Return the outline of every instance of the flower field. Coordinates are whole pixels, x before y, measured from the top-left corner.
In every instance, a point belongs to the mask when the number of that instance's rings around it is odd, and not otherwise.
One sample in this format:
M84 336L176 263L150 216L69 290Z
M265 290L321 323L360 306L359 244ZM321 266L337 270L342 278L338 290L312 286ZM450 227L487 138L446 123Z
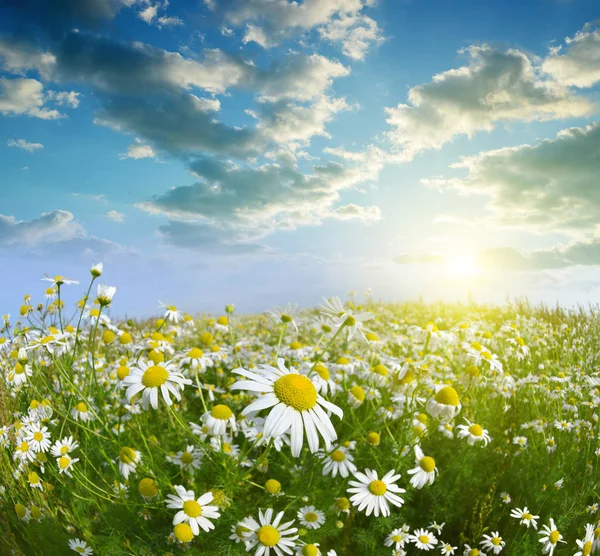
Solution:
M515 304L498 307L451 304L380 304L367 295L364 301L329 299L313 309L275 308L258 315L238 315L231 305L220 315L192 316L175 307L161 304L159 318L145 321L112 319L110 311L118 312L119 292L101 283L102 265L95 265L84 285L59 276L45 278L35 296L25 298L18 317L3 317L0 339L0 553L36 555L86 554L138 556L176 554L309 556L451 554L468 556L557 554L587 556L600 551L599 483L600 326L594 310L564 310ZM76 308L64 302L65 290L82 289Z

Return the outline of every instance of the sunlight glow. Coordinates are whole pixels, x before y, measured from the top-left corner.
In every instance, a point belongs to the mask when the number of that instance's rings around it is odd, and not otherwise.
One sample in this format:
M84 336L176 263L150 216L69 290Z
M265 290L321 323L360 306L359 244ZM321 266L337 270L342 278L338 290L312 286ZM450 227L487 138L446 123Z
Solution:
M478 264L477 258L472 253L461 251L453 252L447 255L444 266L447 276L455 278L472 278L479 274L481 270Z

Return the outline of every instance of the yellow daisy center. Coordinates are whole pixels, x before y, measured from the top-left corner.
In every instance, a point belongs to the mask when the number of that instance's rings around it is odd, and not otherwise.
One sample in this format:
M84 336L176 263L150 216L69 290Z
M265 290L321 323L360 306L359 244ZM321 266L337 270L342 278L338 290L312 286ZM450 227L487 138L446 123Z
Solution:
M86 413L87 411L87 407L85 403L81 402L79 402L75 407L76 410L81 413Z
M154 365L146 369L142 377L142 384L148 388L159 387L167 381L169 374L167 370L163 366Z
M278 481L274 479L270 479L266 481L265 485L265 489L271 494L275 494L281 491L281 483Z
M350 507L350 502L347 497L342 497L337 499L336 500L335 505L337 509L341 511L348 510Z
M63 470L68 468L71 461L71 459L67 456L64 455L59 458L59 465L62 470L63 468Z
M15 506L15 511L19 518L23 519L26 515L27 511L26 507L22 504L18 503Z
M583 556L589 556L591 553L593 544L592 541L588 541L584 544L582 552Z
M434 471L435 469L435 459L429 456L425 456L419 461L419 465L424 472L430 473Z
M316 388L307 376L292 373L284 376L277 380L274 384L274 392L278 399L287 406L291 406L298 411L304 411L310 409L316 405L317 395Z
M373 494L377 496L381 496L384 495L387 490L387 486L386 485L383 481L379 480L373 480L369 485L369 491Z
M472 424L468 429L468 430L471 435L479 437L483 435L483 431L481 426L477 424Z
M560 533L556 530L555 530L551 532L549 536L549 542L554 545L559 541L560 537Z
M493 537L491 542L492 542L493 545L498 546L501 544L502 540L500 537Z
M233 414L231 410L228 406L222 404L218 404L211 409L211 416L217 419L223 420L227 420L231 418Z
M34 506L31 507L31 515L33 519L39 519L42 517L42 513L39 507L34 505Z
M181 542L186 543L190 542L194 536L190 526L186 523L182 523L175 525L173 532L175 537Z
M302 344L298 341L293 341L290 345L290 349L295 350L297 350L302 348Z
M262 545L270 547L272 546L276 546L280 539L280 534L278 530L274 527L270 525L264 525L258 529L257 533L257 537L259 541Z
M420 535L419 537L419 541L424 544L428 544L429 542L429 536L425 535Z
M138 490L141 495L148 498L155 496L158 492L158 488L157 484L153 479L149 478L144 478L139 482L138 486Z
M122 380L131 373L129 367L126 366L122 366L117 369L117 375L120 380Z
M67 445L63 445L60 449L60 454L63 455L67 454L70 450L70 447Z
M319 552L318 547L313 544L308 544L303 547L302 551L302 555L305 556L317 556Z
M475 548L474 548L468 551L467 556L479 556L479 550Z
M358 401L363 402L365 398L365 392L363 388L357 385L352 387L351 387L349 391L352 395L352 396L358 400Z
M40 442L42 441L44 437L42 433L38 431L39 432L35 432L33 436L34 440L38 441L36 442Z
M318 519L318 515L314 512L307 512L304 516L305 521L310 522L316 522Z
M378 365L372 369L372 373L373 372L383 377L387 376L389 372L387 368L384 365L380 364Z
M458 394L454 388L450 386L445 386L436 393L435 397L435 401L442 405L457 406L459 403L459 399Z
M182 463L186 464L186 465L191 463L192 462L194 458L192 454L190 452L186 451L182 453L181 459Z
M328 380L330 379L330 375L329 371L324 365L319 363L314 368L314 369L319 375L323 380Z
M531 519L532 521L532 514L528 513L523 513L522 515L522 519L530 521Z
M202 357L203 355L203 350L199 348L195 347L188 352L187 356L194 359L198 359Z
M121 447L119 457L121 462L124 463L129 464L135 461L136 457L135 452L132 448L128 447Z
M336 462L340 462L345 460L345 454L342 450L336 449L330 456L332 460Z
M197 501L193 500L189 500L183 503L183 511L190 517L194 518L199 517L202 513L202 507Z

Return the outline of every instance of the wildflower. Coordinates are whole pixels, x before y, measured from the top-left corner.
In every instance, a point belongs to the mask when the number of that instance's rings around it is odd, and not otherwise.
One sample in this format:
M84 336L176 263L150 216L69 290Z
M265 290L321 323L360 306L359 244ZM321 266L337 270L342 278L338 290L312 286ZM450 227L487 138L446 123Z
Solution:
M434 483L435 476L438 472L435 461L432 457L425 455L419 445L414 446L416 462L416 467L408 471L408 474L412 475L410 482L415 488L421 489L428 484L430 485Z
M121 447L118 460L119 462L119 469L124 478L128 479L130 473L135 472L137 465L141 459L141 453L129 447Z
M549 525L543 525L541 531L538 533L540 536L539 542L543 544L542 551L543 554L548 554L552 556L556 547L559 542L566 543L562 538L562 534L557 529L553 519L550 518Z
M480 543L484 549L493 551L494 554L499 554L503 549L506 543L503 541L498 532L492 532L491 535L484 535L484 540Z
M79 458L72 458L68 454L64 454L56 459L59 471L59 474L65 473L67 476L72 477L70 470L75 463L79 461Z
M310 451L314 453L319 449L319 433L324 439L327 451L331 448L331 443L338 438L329 417L322 408L325 408L343 419L343 412L339 407L327 401L319 395L312 381L304 375L300 375L292 366L288 371L280 357L277 368L262 364L256 371L249 371L242 368L235 369L234 372L250 379L236 382L231 386L232 390L244 389L264 394L244 409L242 415L273 407L266 419L264 429L265 440L279 436L291 429L291 449L293 457L299 457L302 448L305 430Z
M179 465L183 469L196 469L200 466L202 457L202 451L194 446L192 445L188 445L185 451L178 451L176 455L167 456L167 460L171 463Z
M409 541L415 544L418 549L428 551L433 549L438 542L437 538L429 531L424 529L418 529L413 532L413 534L409 536Z
M99 277L102 275L103 269L103 265L102 263L98 263L94 265L93 265L90 271L91 274L94 279Z
M373 314L369 312L365 312L354 314L352 309L346 309L341 301L339 297L334 297L328 300L324 298L324 304L321 305L321 313L333 319L334 327L338 329L342 327L346 328L348 333L348 340L351 340L357 333L366 342L366 338L363 327L363 323L373 318Z
M589 556L592 552L593 545L594 539L594 527L590 524L586 524L585 529L585 533L584 538L580 540L576 540L577 547L581 549L572 556Z
M297 532L297 528L292 527L294 520L281 524L285 512L279 512L273 519L273 510L269 508L264 512L259 509L258 522L251 516L244 519L240 524L249 531L244 533L246 551L249 551L258 545L255 556L259 556L264 555L268 556L272 547L278 556L283 552L290 554L296 546L296 542L298 535L293 534Z
M357 480L353 480L349 481L350 488L347 489L349 493L353 493L350 500L354 506L358 506L358 510L363 511L366 507L366 515L369 516L372 512L377 518L380 514L386 516L390 514L390 510L388 502L400 508L405 501L398 495L407 492L395 484L400 477L400 474L395 474L394 470L390 471L379 480L378 474L375 470L366 469L364 473L356 471L353 474Z
M14 505L15 512L21 521L28 522L31 518L31 513L29 509L25 506L22 504L18 503Z
M201 418L207 427L210 434L218 436L226 435L228 426L231 429L233 433L237 431L235 416L229 407L223 404L217 404L212 407L210 411L206 412Z
M100 284L97 288L97 296L96 298L100 306L103 307L110 305L114 296L116 292L116 287L110 286L105 285L107 284Z
M450 421L457 416L461 409L458 393L456 391L452 386L443 386L438 389L434 397L430 398L427 403L427 411L434 417L444 422Z
M535 529L537 529L537 519L539 519L539 516L535 516L529 513L527 506L522 509L513 509L510 514L511 517L515 518L520 520L520 524L525 525L528 529L530 525Z
M405 543L409 540L410 535L402 528L396 528L390 533L384 542L384 545L387 547L394 546L394 550L398 550L404 547Z
M347 449L341 446L331 452L322 456L325 463L323 467L323 475L331 474L331 476L335 478L338 473L344 478L348 477L349 473L354 473L356 470L356 466L353 461L353 456L349 453Z
M441 547L440 545L440 550L442 554L445 554L454 555L458 547L447 543L442 543Z
M83 401L79 402L72 408L71 413L72 417L77 421L80 420L84 422L89 421L93 418L92 414L89 410L86 404Z
M473 423L466 418L467 425L457 425L458 432L457 435L460 438L467 438L468 444L472 446L479 442L483 442L484 446L487 446L491 439L487 430L483 428L479 424Z
M158 395L159 389L165 402L170 407L173 403L169 395L172 394L177 400L181 400L181 391L185 385L190 385L192 381L183 377L183 375L175 370L175 366L171 363L165 363L160 365L148 362L138 361L138 367L132 367L130 374L123 379L124 384L128 386L125 396L129 399L142 391L142 405L146 410L150 404L155 410L158 409Z
M87 545L85 541L76 538L68 541L68 545L71 550L80 554L84 556L91 556L93 553L93 549Z
M511 500L511 499L510 495L506 492L502 492L500 495L501 499L504 504L510 504Z
M65 455L73 451L78 447L78 443L74 440L72 436L67 437L59 441L57 440L51 449L51 454L56 457L60 457L61 455Z
M307 506L300 509L297 514L297 518L304 527L311 529L317 529L321 527L325 522L325 516L323 512L317 509L313 506Z
M217 507L209 505L213 498L212 492L207 492L195 500L194 490L186 490L182 485L178 485L174 487L178 495L169 494L167 497L167 508L180 509L173 519L173 525L184 523L189 525L194 535L199 535L200 528L207 532L216 526L209 520L219 518L220 514Z
M45 277L41 280L51 282L52 286L69 285L76 285L80 283L76 280L68 279L59 275L52 277L45 275Z
M38 422L28 427L26 434L25 439L31 446L34 452L46 452L51 448L50 434L46 426L41 426Z
M165 316L164 318L175 323L183 322L184 316L183 312L179 311L175 306L171 305L167 305L159 301L159 307L164 308L165 310Z
M141 496L146 500L150 500L158 494L158 486L155 480L151 478L143 478L138 484L138 491Z

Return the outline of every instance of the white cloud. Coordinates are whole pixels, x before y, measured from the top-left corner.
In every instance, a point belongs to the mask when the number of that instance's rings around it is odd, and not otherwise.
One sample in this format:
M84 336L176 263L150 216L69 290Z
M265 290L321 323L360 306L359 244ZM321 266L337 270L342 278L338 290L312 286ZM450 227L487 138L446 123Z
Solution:
M80 93L72 91L68 92L64 91L60 92L54 91L48 91L45 97L49 100L53 100L56 104L61 105L66 105L76 109L79 105L80 101L79 97Z
M587 23L574 37L565 39L566 47L553 48L550 55L544 61L542 65L543 70L565 86L571 86L583 88L591 87L600 80L600 27L595 27Z
M115 210L111 210L106 213L106 217L116 222L121 223L125 222L127 216L123 213Z
M30 143L23 139L13 140L15 139L11 139L6 143L10 147L14 147L19 148L25 150L29 152L33 152L36 150L44 148L44 145L40 143Z
M127 153L123 153L119 155L119 158L124 159L129 159L127 158L135 159L154 158L157 156L156 153L150 145L144 144L139 138L135 138L135 143L128 146Z
M342 220L359 220L367 224L377 221L381 219L381 211L379 207L374 205L367 207L362 206L351 203L337 208L332 212L332 218Z
M26 115L43 119L57 119L64 116L56 110L44 107L45 100L43 91L44 87L42 83L34 79L20 78L9 79L5 78L0 78L0 114L9 115Z
M316 29L322 38L341 45L344 54L355 59L363 59L369 46L382 40L382 35L377 23L362 12L365 7L369 7L373 2L357 0L305 0L301 2L282 0L274 0L267 2L263 0L234 0L230 2L219 2L212 0L205 0L205 4L215 12L222 13L227 22L232 26L238 28L245 27L243 42L254 42L267 49L279 45L284 39Z
M497 124L515 121L541 121L590 115L596 107L585 99L574 95L559 83L541 78L538 69L526 54L517 50L501 51L488 46L472 46L464 51L470 58L469 65L436 75L431 82L411 88L408 95L409 104L400 104L393 108L386 108L387 122L394 128L387 134L406 159L411 159L416 153L428 149L438 149L457 135L471 136L478 131L492 131Z
M487 196L491 199L486 206L485 222L499 226L523 228L538 233L552 233L561 232L579 238L600 237L600 191L598 187L598 177L600 173L600 124L596 123L585 127L565 129L559 133L555 139L547 139L535 145L526 145L489 151L462 159L451 168L466 170L467 177L429 180L424 184L432 187L456 190L461 193Z

